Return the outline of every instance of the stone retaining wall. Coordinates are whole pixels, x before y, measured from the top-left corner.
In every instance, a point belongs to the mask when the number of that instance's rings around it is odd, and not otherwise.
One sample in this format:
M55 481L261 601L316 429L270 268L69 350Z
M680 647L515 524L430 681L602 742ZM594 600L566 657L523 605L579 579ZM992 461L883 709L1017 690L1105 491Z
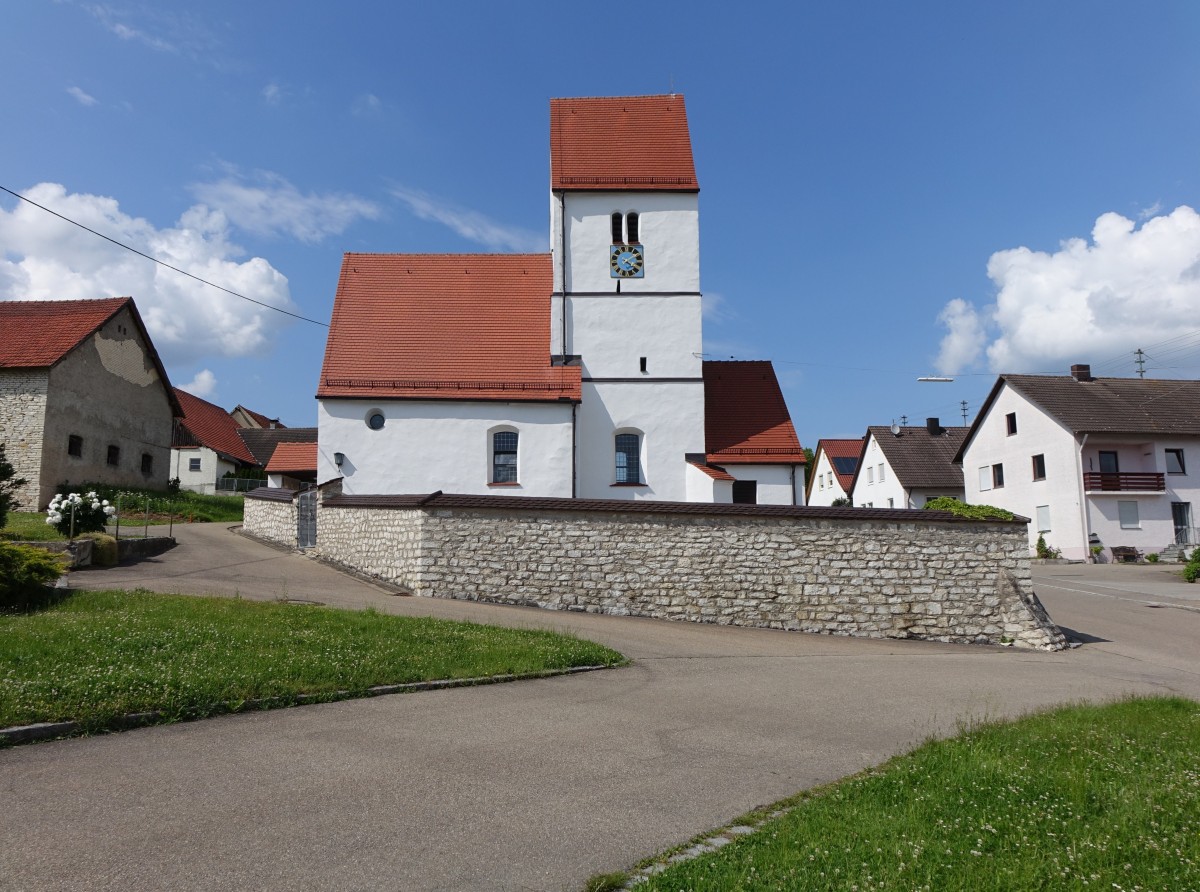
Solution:
M683 506L491 497L435 496L327 497L318 514L318 551L322 558L426 596L480 600L542 607L872 637L920 638L951 642L1012 643L1021 646L1058 649L1065 641L1033 595L1023 523L967 521L941 512L869 509L751 508L744 506ZM266 524L254 525L266 515L247 498L246 529L255 535L285 541Z
M245 494L243 528L248 533L262 539L289 547L295 547L298 541L297 534L297 506L294 500L296 493L286 490L267 490L260 489Z

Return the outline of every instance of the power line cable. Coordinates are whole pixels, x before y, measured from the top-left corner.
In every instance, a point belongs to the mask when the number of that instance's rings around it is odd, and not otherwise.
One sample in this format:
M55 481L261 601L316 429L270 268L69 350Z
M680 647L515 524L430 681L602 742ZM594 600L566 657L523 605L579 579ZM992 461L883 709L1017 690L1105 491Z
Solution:
M254 299L209 281L172 265L121 242L40 204L1 185L0 190L111 243L173 271L238 298L279 313L313 324L328 328L328 324Z

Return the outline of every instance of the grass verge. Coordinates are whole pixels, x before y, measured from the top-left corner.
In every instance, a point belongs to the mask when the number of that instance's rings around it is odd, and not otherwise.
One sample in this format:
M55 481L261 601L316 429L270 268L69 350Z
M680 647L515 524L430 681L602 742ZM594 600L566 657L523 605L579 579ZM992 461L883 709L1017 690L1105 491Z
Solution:
M1101 707L1080 706L972 729L951 740L931 742L876 769L778 804L754 834L716 836L732 840L715 851L673 864L635 888L642 890L953 890L1200 889L1200 704L1177 698L1131 700ZM764 819L759 812L738 823L757 824Z
M47 516L43 513L37 513L17 511L10 511L7 515L6 525L0 531L0 538L16 541L54 541L63 540L67 538L45 522Z
M85 732L116 727L120 718L130 713L158 712L166 722L237 710L245 701L276 698L276 705L288 705L304 694L330 700L365 694L372 686L448 679L531 673L624 662L622 655L598 644L546 631L517 630L467 623L317 607L119 591L78 592L38 613L0 616L0 728L44 722L76 721Z

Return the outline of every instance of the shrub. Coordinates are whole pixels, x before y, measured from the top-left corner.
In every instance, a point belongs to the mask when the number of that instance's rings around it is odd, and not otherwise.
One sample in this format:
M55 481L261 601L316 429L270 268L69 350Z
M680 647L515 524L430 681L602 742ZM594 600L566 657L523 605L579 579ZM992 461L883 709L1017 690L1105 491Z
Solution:
M1010 520L1015 519L1013 513L1001 508L988 505L968 505L953 497L939 497L926 502L923 509L946 511L962 517L985 520L991 519Z
M15 469L6 459L4 443L0 443L0 528L7 526L7 515L9 511L20 507L19 502L15 499L14 491L26 483L25 479L16 477Z
M1160 555L1157 553L1150 553L1146 555L1146 560L1151 563L1157 563L1160 559Z
M0 609L8 610L24 607L44 593L46 587L60 576L64 568L60 558L41 548L0 541Z
M1200 563L1189 563L1184 567L1183 574L1185 581L1191 583L1195 583L1196 579L1200 576Z
M1035 546L1036 557L1040 559L1059 559L1061 556L1061 550L1048 545L1045 540L1044 535L1039 535L1038 539ZM1094 551L1093 553L1099 553Z
M117 565L118 559L118 548L117 541L113 536L100 532L87 533L83 538L87 538L93 541L92 561L93 565L109 567Z
M103 532L106 523L116 515L116 509L106 500L101 500L95 491L90 491L82 497L79 493L71 493L65 496L56 493L48 508L46 523L67 536L90 532Z

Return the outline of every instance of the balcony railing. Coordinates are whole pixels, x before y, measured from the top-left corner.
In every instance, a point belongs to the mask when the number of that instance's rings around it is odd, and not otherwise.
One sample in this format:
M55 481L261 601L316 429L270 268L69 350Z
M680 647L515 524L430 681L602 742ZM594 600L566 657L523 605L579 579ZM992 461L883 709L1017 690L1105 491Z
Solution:
M1165 492L1165 474L1148 472L1112 473L1085 472L1083 476L1085 492Z

